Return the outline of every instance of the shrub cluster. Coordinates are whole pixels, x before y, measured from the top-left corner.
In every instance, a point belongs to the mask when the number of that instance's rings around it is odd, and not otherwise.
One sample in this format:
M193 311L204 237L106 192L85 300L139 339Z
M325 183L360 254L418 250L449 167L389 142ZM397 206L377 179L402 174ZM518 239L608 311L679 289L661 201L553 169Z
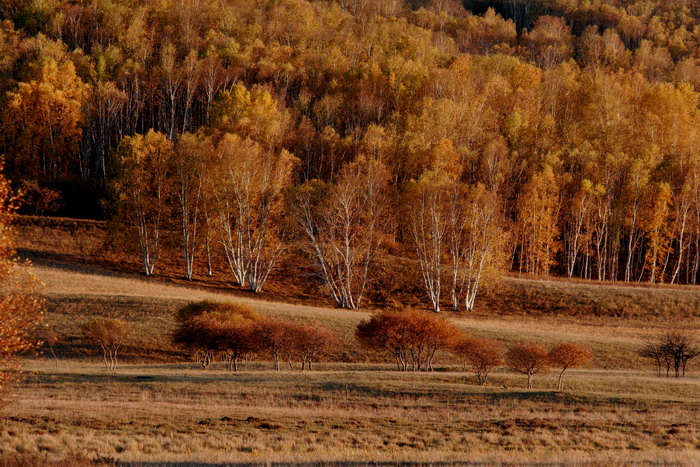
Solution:
M203 301L190 304L180 310L176 318L178 325L173 337L174 343L194 352L204 368L209 366L218 352L229 363L231 370L237 371L239 362L255 354L262 354L271 356L274 362L274 369L279 371L282 358L288 361L291 370L295 359L301 362L301 370L312 368L312 362L318 359L329 349L337 344L338 338L332 331L321 325L299 323L279 318L262 317L251 307L237 304Z
M506 349L501 343L493 340L470 336L445 319L436 315L413 310L382 312L359 324L356 330L356 338L367 347L388 352L395 361L399 370L404 371L432 370L432 363L437 350L448 350L459 357L462 361L464 369L471 368L480 385L485 385L491 372L495 369L506 365L510 370L527 375L528 388L532 389L532 380L535 374L543 373L552 368L559 368L558 390L562 390L564 374L567 369L586 365L590 363L592 353L589 349L573 343L560 343L549 349L537 343L518 343Z
M380 349L389 352L394 359L399 370L403 371L416 370L432 370L432 363L437 351L447 347L456 339L460 332L458 328L444 319L430 314L413 310L405 311L392 311L376 314L367 321L360 322L356 330L356 338L364 345L370 348Z
M434 358L439 351L447 351L459 358L464 370L472 370L480 386L486 385L489 376L495 369L503 367L526 376L528 389L532 389L534 376L556 368L559 372L557 388L562 390L565 372L569 369L590 365L592 350L574 343L564 342L548 348L539 343L521 342L506 347L498 341L470 335L443 317L436 314L409 309L402 311L389 311L378 313L359 323L355 331L355 337L364 347L390 354L399 371L432 371ZM328 328L315 324L304 324L276 317L262 317L251 307L239 304L202 301L189 304L179 310L176 317L177 327L173 335L173 343L194 352L203 368L208 368L217 355L229 363L231 371L237 371L238 363L255 355L269 356L278 372L281 362L287 360L290 369L294 368L293 361L299 361L301 370L311 369L313 363L339 344L338 336ZM653 360L659 377L664 367L666 376L683 377L690 360L700 355L700 346L689 333L681 331L669 331L649 340L639 351L639 355ZM84 339L102 349L106 368L113 371L117 365L117 352L134 329L129 323L116 319L92 319L82 327Z
M667 332L657 336L646 343L639 351L640 356L652 359L656 366L657 376L661 377L664 366L666 377L670 377L672 367L674 376L678 378L685 375L686 368L688 361L700 355L700 347L690 334L685 332L676 330Z

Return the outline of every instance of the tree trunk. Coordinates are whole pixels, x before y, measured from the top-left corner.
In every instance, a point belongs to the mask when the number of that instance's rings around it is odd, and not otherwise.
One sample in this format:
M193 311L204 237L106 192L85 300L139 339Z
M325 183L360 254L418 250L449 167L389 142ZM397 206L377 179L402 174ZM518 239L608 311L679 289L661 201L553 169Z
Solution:
M106 371L107 370L109 370L108 357L107 348L102 344L99 345L101 346L103 353L103 358Z
M58 367L59 363L59 361L54 351L53 346L54 345L50 345L49 348L51 353L55 360L55 364L56 368Z
M558 390L561 391L563 387L563 381L565 369L560 372L558 380Z

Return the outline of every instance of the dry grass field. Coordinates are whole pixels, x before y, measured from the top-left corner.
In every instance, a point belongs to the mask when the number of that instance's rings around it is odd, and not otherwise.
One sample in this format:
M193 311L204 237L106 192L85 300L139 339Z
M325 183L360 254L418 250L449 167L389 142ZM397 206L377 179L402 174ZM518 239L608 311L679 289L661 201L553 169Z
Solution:
M43 248L25 246L23 253L33 259L36 273L44 283L48 309L45 322L62 337L55 347L57 361L48 353L26 360L27 373L0 414L0 466L42 465L63 459L67 466L99 462L266 463L279 461L341 463L378 461L572 464L673 463L687 465L700 465L700 362L693 362L685 379L656 378L650 365L635 354L645 337L679 323L697 331L700 327L697 310L692 308L700 292L688 287L653 288L609 286L528 279L507 279L509 289L523 292L515 313L508 308L510 292L492 297L490 303L503 302L498 311L483 309L471 314L447 314L453 321L474 334L504 341L534 340L547 344L568 340L588 345L594 352L593 367L571 372L563 392L556 392L556 373L535 377L535 390L527 391L525 377L502 370L494 374L487 387L477 386L473 375L459 371L461 364L448 354L438 355L435 373L400 373L355 343L353 333L358 322L370 315L368 311L356 312L270 300L218 287L173 283L166 277L147 279L103 264L90 253L74 253L77 242L90 243L87 235L66 244ZM186 302L203 299L245 302L264 314L326 324L339 334L342 344L311 372L290 371L272 372L269 361L246 362L238 374L230 373L222 363L204 371L170 341L174 312ZM80 325L93 316L121 317L135 324L137 331L123 350L121 364L115 374L102 369L99 355L81 341ZM537 308L545 297L562 304L575 299L637 302L642 310L634 313L557 313ZM670 307L657 315L648 305L659 302ZM675 302L683 310L677 319L669 320ZM526 299L533 303L533 312L523 311Z
M0 449L4 455L35 454L51 459L70 455L91 459L150 462L258 462L285 461L308 462L393 461L572 462L672 461L691 464L700 460L700 400L697 380L663 382L637 372L585 371L572 375L569 391L523 390L520 378L504 373L496 375L490 387L476 387L470 377L454 372L400 374L380 367L328 364L313 372L272 372L260 364L250 364L237 376L222 369L201 370L190 364L130 365L113 374L104 373L95 363L61 361L57 369L51 361L31 361L28 367L34 371L23 383L0 428ZM555 379L551 375L536 381L540 387L552 388Z

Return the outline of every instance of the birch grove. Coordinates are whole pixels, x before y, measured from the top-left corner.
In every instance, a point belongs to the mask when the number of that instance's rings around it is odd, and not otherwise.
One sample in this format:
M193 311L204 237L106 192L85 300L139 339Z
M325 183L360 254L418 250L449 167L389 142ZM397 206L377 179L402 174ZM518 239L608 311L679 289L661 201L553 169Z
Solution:
M468 311L473 309L478 293L485 283L497 277L504 266L504 259L508 236L506 232L499 197L482 185L470 186L450 178L445 172L429 171L416 182L408 183L404 199L406 222L414 245L424 287L433 311L441 311L441 300L443 289L448 286L452 309L457 312L462 306Z
M262 289L284 246L281 219L283 207L283 191L290 183L296 159L285 150L274 152L249 139L244 139L234 134L225 134L215 149L215 160L210 175L215 181L212 186L220 238L230 269L237 283L256 293Z
M115 234L128 233L146 274L169 273L171 264L181 256L183 277L194 280L230 271L239 286L261 291L286 247L302 247L337 306L354 308L376 298L398 301L406 288L435 310L471 308L493 271L507 269L487 245L473 234L485 215L467 201L473 188L483 184L497 199L497 237L509 239L510 272L609 281L697 284L700 277L700 70L699 8L654 0L643 9L627 2L533 2L492 9L478 2L382 0L241 2L189 1L186 8L174 0L130 0L89 2L0 0L0 102L0 147L11 186L35 186L61 192L57 216L109 220ZM373 204L341 190L343 178L367 157L382 165L388 188L379 227L353 211ZM442 170L454 185L449 190L427 185L428 171ZM411 286L393 287L386 271L405 266ZM298 249L290 248L286 270L304 269ZM279 189L247 157L286 179ZM304 232L306 243L285 241L291 225ZM317 282L304 276L289 279L313 291ZM279 201L290 192L305 196L286 206ZM409 195L411 183L426 185L424 193ZM46 214L25 204L23 214ZM469 251L490 251L483 257L469 257Z
M308 182L291 192L289 202L290 210L299 231L301 247L312 261L316 271L322 280L336 306L340 308L355 309L360 308L370 279L370 267L391 221L389 186L389 173L380 161L362 158L355 162L346 164L341 171L336 183L329 185L314 181Z

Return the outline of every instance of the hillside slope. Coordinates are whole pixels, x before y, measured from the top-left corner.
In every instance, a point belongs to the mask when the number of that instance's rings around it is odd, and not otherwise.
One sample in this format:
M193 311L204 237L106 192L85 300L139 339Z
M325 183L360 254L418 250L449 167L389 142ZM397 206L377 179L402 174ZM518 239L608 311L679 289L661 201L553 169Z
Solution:
M189 356L172 347L170 340L176 310L189 301L202 300L236 301L253 306L263 314L289 317L297 320L319 322L334 329L340 336L343 344L330 358L337 361L358 362L378 358L357 345L354 339L354 327L369 315L370 311L351 311L265 300L250 295L232 294L205 288L172 284L158 280L116 273L93 267L77 267L38 259L34 265L35 274L45 283L44 291L48 304L46 322L63 337L55 349L62 356L78 357L88 355L93 352L84 345L80 336L80 326L94 316L116 316L133 322L138 330L124 354L127 358L143 361L164 361L185 359ZM639 368L646 365L634 354L644 338L669 324L662 321L636 321L612 317L578 318L569 316L509 315L505 313L493 316L446 313L444 314L469 331L479 335L496 338L508 343L523 340L534 340L546 343L562 341L575 341L590 346L596 354L595 366L602 368ZM440 364L455 364L450 358L442 358ZM697 328L697 321L691 321L691 326Z
M672 320L682 320L691 326L700 324L700 286L630 284L508 275L498 286L483 292L477 300L475 310L469 314L488 318L495 315L544 317L555 316L568 316L592 322L601 317L623 318L652 324ZM22 255L40 265L55 266L90 273L95 266L101 274L121 273L123 277L140 277L141 268L134 244L120 244L109 236L105 222L26 216L20 216L16 221L18 247ZM303 264L292 263L288 261L277 269L263 291L256 296L264 299L327 307L329 301L324 291ZM417 265L405 261L397 264L390 258L383 258L378 272L391 276L392 288L383 292L384 299L369 305L379 308L402 306L425 306L419 277L399 277L416 273ZM159 261L157 279L189 285L194 283L207 289L247 297L251 296L235 288L231 282L230 272L220 257L220 264L215 264L214 277L210 278L200 272L205 269L200 263L193 283L182 280L181 265L177 262ZM171 251L166 257L179 258L179 251ZM92 290L101 290L96 283Z

